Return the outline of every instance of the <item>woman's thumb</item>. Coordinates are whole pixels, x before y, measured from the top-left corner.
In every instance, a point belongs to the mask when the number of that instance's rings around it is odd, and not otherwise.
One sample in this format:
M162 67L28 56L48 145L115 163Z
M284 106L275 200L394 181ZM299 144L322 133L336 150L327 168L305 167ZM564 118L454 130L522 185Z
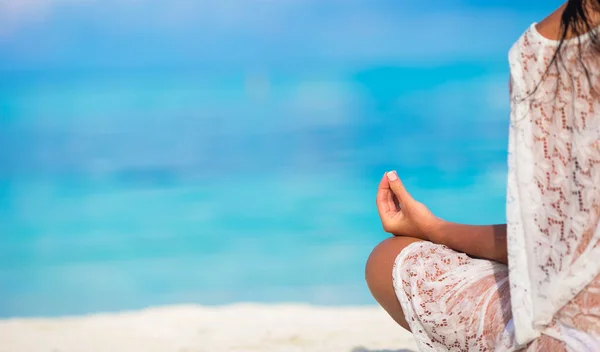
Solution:
M400 202L408 200L411 198L410 194L406 190L402 182L397 175L396 171L390 171L386 173L388 179L390 187L392 191L396 196Z

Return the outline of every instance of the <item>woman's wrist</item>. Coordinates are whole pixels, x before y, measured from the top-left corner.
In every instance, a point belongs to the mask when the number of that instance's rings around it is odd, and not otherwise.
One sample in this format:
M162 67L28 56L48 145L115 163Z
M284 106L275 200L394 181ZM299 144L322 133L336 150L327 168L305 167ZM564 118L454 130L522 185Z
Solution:
M428 225L426 230L427 240L433 243L442 245L446 245L446 237L447 232L444 228L450 223L440 218L435 217Z
M508 260L507 257L506 225L502 224L494 225L469 225L450 222L440 219L432 221L429 234L429 241L437 244L444 245L455 251L464 253L471 256L492 260L506 264Z

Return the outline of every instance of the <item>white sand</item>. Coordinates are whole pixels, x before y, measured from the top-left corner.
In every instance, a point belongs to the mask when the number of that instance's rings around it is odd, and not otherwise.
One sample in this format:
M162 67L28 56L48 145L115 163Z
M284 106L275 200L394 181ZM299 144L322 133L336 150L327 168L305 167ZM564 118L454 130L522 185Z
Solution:
M296 305L249 305L245 304L222 307L179 306L148 309L144 311L50 319L22 319L0 320L0 352L88 352L136 352L171 351L175 352L270 351L285 352L289 351L398 352L418 351L411 335L399 327L378 307L327 308Z

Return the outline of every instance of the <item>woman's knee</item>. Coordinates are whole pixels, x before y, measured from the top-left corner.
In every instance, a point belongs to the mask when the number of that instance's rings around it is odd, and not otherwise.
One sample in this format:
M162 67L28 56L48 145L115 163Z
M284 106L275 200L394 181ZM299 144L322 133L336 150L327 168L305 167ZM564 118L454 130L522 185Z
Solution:
M367 261L365 269L365 277L367 282L378 283L383 279L388 279L391 284L392 271L394 263L397 257L403 249L412 243L413 243L421 240L409 237L397 236L385 239L376 246L371 253Z
M404 317L403 311L397 298L393 284L392 273L395 260L399 253L408 245L419 240L407 237L393 237L385 240L378 244L372 252L367 261L365 271L365 277L370 291L375 299L388 313L398 324L410 331L410 329Z

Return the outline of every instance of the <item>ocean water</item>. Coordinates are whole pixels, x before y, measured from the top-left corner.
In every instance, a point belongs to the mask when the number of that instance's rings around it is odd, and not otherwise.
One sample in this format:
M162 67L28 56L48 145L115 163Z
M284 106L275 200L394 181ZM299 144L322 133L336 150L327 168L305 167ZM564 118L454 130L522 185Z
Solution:
M331 69L262 71L140 70L131 72L90 70L70 71L18 71L1 73L0 95L0 316L53 316L141 308L154 305L193 303L212 305L240 302L299 302L330 305L374 304L364 282L364 264L372 248L386 237L380 226L374 202L377 184L385 171L396 168L410 191L442 218L471 223L504 222L505 165L508 122L506 83L507 70L503 62L485 66L468 63L433 67L373 66L342 72Z

